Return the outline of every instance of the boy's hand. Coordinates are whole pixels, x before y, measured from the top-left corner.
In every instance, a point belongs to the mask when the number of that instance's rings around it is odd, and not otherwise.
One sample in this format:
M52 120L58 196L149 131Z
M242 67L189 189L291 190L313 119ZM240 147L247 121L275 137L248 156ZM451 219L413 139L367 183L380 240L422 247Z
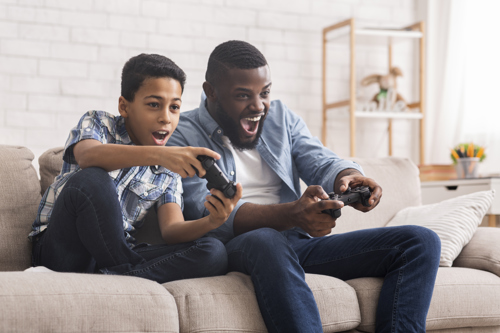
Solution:
M230 215L237 203L242 197L242 186L239 182L236 186L236 192L235 196L231 199L225 197L223 193L215 188L210 190L211 195L208 195L204 204L205 208L207 208L211 215L208 215L210 224L214 229L220 226L228 219Z
M218 160L221 156L217 153L207 148L199 147L181 147L171 146L169 147L161 147L163 153L161 156L161 165L174 172L179 174L183 178L196 176L196 168L200 177L204 176L206 172L201 163L197 158L198 155L206 155Z

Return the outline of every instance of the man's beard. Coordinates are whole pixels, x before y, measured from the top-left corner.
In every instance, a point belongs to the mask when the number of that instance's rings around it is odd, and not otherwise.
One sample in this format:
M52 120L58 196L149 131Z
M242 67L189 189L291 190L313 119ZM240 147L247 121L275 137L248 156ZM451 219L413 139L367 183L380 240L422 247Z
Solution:
M224 133L229 139L234 148L240 151L255 149L261 135L264 122L266 114L263 116L260 121L258 126L258 130L255 137L253 141L247 142L243 142L240 140L239 133L240 123L236 123L233 119L229 117L219 102L216 102L215 114L220 125L224 132Z

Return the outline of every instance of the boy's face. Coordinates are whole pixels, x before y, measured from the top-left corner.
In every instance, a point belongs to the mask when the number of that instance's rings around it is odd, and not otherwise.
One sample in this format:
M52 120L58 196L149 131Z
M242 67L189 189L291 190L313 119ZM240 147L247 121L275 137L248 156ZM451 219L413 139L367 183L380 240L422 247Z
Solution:
M149 78L144 81L138 91L135 93L133 101L127 101L122 95L119 100L119 111L121 116L125 118L125 125L129 136L134 144L139 145L155 145L164 146L178 125L180 113L182 89L180 83L176 80L166 77L160 78Z
M243 149L253 149L257 143L260 136L265 118L269 109L270 103L271 76L268 65L253 69L238 69L236 68L228 70L223 79L218 82L215 88L215 100L213 100L213 110L210 110L212 114L236 148Z

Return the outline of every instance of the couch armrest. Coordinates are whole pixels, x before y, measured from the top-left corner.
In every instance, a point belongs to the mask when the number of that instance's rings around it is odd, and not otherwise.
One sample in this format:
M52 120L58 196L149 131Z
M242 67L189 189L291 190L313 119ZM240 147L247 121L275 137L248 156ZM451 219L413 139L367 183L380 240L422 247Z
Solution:
M488 271L500 276L500 228L479 227L470 242L464 247L462 251L453 263L453 266L458 267L463 267L483 270Z

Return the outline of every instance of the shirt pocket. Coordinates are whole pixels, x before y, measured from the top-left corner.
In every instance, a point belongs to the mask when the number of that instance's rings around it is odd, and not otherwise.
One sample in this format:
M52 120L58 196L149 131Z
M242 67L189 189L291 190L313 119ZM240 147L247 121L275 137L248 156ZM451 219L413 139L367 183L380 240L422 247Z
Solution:
M127 219L133 222L139 221L143 219L148 211L160 197L163 192L162 188L153 184L133 179L128 186L128 192L124 199L123 205L123 209Z

